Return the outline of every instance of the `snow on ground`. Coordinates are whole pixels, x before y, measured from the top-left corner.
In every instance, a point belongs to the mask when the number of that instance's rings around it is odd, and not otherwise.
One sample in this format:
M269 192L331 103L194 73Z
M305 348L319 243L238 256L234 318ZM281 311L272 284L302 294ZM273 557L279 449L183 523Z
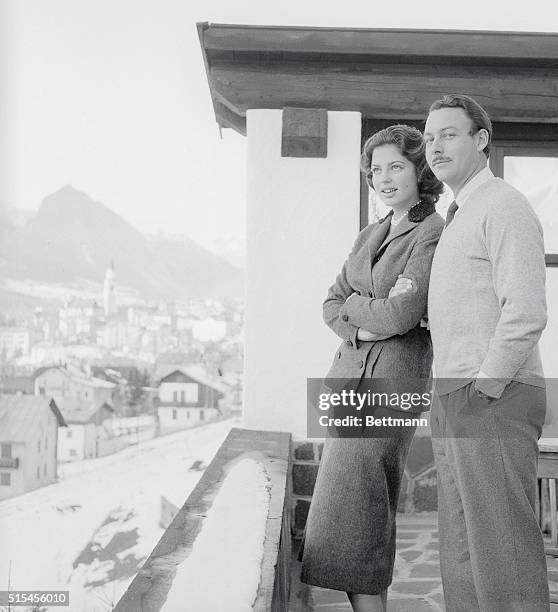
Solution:
M160 612L182 612L187 609L198 612L217 612L229 610L236 612L251 612L257 594L264 550L264 542L270 495L268 478L263 467L250 457L241 460L230 469L203 523L202 530L195 540L191 553L179 566L170 591ZM215 588L215 576L219 576L219 588Z
M110 610L128 586L138 569L164 533L159 524L161 494L180 508L204 472L189 469L196 460L208 465L232 427L240 425L236 420L227 420L153 439L107 457L59 466L60 482L0 503L0 585L7 585L9 576L12 590L70 590L70 612L104 612Z

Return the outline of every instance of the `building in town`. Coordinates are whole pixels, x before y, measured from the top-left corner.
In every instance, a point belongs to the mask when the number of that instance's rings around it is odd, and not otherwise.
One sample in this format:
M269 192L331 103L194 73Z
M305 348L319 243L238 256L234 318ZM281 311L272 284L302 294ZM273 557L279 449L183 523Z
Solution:
M67 399L81 399L99 406L106 403L112 406L118 399L118 385L112 382L91 376L74 367L66 365L41 367L35 372L34 379L35 395L41 395L50 396L58 400Z
M42 486L55 482L57 477L57 454L58 432L60 428L65 429L66 423L54 400L50 397L29 395L0 395L0 500L22 494Z
M12 326L0 326L0 353L6 360L21 355L25 355L29 353L32 340L32 333L30 329L24 327Z
M202 368L193 366L173 370L159 381L159 398L158 415L161 433L179 429L183 429L205 421L210 421L220 415L219 400L223 395L222 385L211 380Z
M34 394L34 381L32 375L15 375L11 376L7 375L0 375L0 393L13 394Z
M102 428L103 422L114 417L114 409L108 404L97 405L93 402L81 399L59 399L57 404L68 427L59 429L58 436L58 461L63 462L94 458L99 456L99 441L105 437Z

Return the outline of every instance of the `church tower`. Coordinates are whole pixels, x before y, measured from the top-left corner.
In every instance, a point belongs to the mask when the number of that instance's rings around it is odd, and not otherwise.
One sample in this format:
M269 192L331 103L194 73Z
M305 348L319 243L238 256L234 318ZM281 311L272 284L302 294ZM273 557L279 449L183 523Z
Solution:
M114 262L111 258L110 266L107 270L105 275L103 291L103 304L105 317L108 317L116 313L116 298L114 276Z

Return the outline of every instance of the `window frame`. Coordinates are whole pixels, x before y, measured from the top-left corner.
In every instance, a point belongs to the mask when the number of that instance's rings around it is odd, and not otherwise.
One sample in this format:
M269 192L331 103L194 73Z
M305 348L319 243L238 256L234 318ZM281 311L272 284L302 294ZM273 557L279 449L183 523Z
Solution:
M0 456L1 458L12 459L13 457L13 444L11 443L1 443L0 448ZM8 449L6 454L5 455L5 451L6 447Z
M554 142L545 142L513 141L496 141L491 144L491 149L489 165L495 176L504 179L504 163L505 157L547 157L558 158L558 143ZM558 267L558 253L550 252L545 252L545 263L547 267Z

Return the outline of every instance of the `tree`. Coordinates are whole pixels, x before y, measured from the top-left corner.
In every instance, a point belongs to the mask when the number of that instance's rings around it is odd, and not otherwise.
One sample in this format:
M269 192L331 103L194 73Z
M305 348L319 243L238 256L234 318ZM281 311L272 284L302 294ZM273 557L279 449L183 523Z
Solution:
M142 370L138 376L134 376L132 381L130 383L130 395L128 405L131 407L136 407L135 413L141 412L147 396L145 388L150 385L150 380L148 372L146 370ZM138 406L141 408L138 410Z

